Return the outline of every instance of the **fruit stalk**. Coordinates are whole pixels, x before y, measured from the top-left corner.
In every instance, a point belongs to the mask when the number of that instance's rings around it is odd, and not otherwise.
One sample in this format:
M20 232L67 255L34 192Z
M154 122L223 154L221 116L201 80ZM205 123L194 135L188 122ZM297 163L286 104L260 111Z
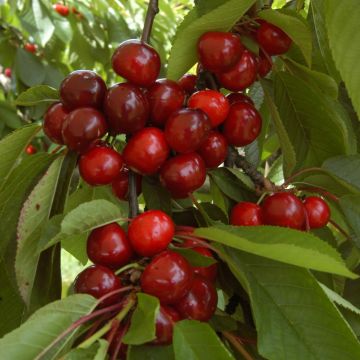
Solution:
M231 333L227 331L223 331L222 333L223 335L236 350L242 355L244 359L249 360L254 360L253 358L247 351L243 346L236 336Z

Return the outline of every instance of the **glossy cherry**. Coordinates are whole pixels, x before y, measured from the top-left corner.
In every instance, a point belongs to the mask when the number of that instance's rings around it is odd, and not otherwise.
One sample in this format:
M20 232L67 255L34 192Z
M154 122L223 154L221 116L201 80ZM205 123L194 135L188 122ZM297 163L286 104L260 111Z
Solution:
M123 151L123 157L127 166L134 171L143 175L150 175L156 173L165 162L169 155L170 149L165 139L165 135L160 129L149 127L141 130L134 134L130 139Z
M123 168L118 175L114 180L112 183L112 188L113 194L121 200L126 200L128 199L129 187L129 172L128 168L124 167ZM142 178L140 175L136 174L136 185L137 194L138 196L141 192L142 186Z
M75 293L82 293L91 295L98 299L111 292L120 289L122 286L120 279L115 275L113 271L106 267L101 265L93 265L88 267L79 274L76 278L74 283L74 287ZM120 295L113 295L108 298L102 302L102 305L110 305L115 303L120 300Z
M199 38L197 46L200 63L203 65L205 69L215 72L224 71L234 66L239 59L244 49L239 37L229 32L214 32L206 32Z
M79 168L80 174L84 180L89 184L93 186L110 184L117 176L122 169L123 163L122 156L116 151L111 148L104 146L96 146L91 148L80 157L79 164Z
M192 282L191 287L188 293L180 300L174 305L175 309L179 312L182 317L186 319L191 319L205 322L210 320L216 309L217 305L217 293L214 285L208 280L199 276L195 276Z
M193 272L190 265L184 257L177 253L169 250L167 250L157 255L146 267L140 279L142 291L151 295L155 296L164 304L173 304L179 301L182 297L186 295L190 288L193 278Z
M278 27L265 21L262 21L260 26L257 31L256 37L258 42L260 46L264 51L270 55L278 55L286 53L289 49L292 43L292 41L288 35Z
M106 92L106 85L102 78L93 71L85 70L76 70L69 74L62 82L60 86L60 97L63 104L69 109L73 109L83 107L93 107L101 109L103 104L103 100Z
M204 184L206 177L206 166L201 156L195 153L191 153L187 154L180 154L166 161L160 171L160 181L170 192L174 198L185 198L189 196L189 194L198 189Z
M24 49L29 52L31 53L35 53L37 50L37 45L32 43L25 43L24 45Z
M4 73L5 76L9 78L11 78L12 74L12 69L10 68L5 68Z
M257 70L258 74L262 77L264 77L271 71L272 67L272 61L270 57L271 56L267 56L260 50L259 56L257 58Z
M156 50L147 44L137 40L128 40L120 44L120 45L115 51L112 58L112 67L116 73L135 85L146 87L151 86L155 81L159 75L161 63L160 62L160 58Z
M204 161L207 168L213 168L217 167L225 161L228 151L228 144L224 136L218 131L212 130L207 137L200 147L197 151Z
M46 112L44 116L44 120L43 127L44 132L49 139L55 143L59 144L63 144L62 127L66 117L70 113L63 105L63 104L58 102L50 106Z
M227 100L228 100L230 105L231 105L237 102L244 102L254 106L254 103L252 99L248 96L242 93L238 92L234 93L231 93L226 96Z
M178 83L183 90L188 94L191 94L196 91L197 76L192 74L184 74L178 81Z
M165 213L159 210L149 210L139 215L134 219L131 222L128 228L128 237L132 247L138 255L150 257L155 255L166 249L173 237L175 232L175 225L171 218Z
M254 203L248 202L240 202L234 206L231 211L230 218L230 224L238 226L257 226L263 224L262 215L262 210L260 206Z
M303 203L307 214L309 226L311 229L316 228L320 228L326 226L330 218L330 209L328 205L322 198L314 196L310 196L305 199Z
M36 153L37 153L37 148L30 144L30 145L27 146L25 150L25 151L28 155L32 155Z
M67 145L70 149L81 152L86 150L93 141L102 137L107 131L107 126L104 115L96 109L89 107L84 108L80 108L72 111L66 116L62 126L62 133L63 143Z
M120 83L113 86L109 89L105 98L104 107L110 129L113 134L125 133L126 134L132 133L143 128L148 120L149 114L149 108L147 100L140 88L128 83Z
M188 108L198 109L202 110L209 117L212 128L216 127L222 123L226 118L228 114L230 107L229 103L225 96L221 93L217 91L213 90L201 90L191 95L188 101Z
M156 330L156 339L152 343L156 345L168 345L172 343L173 333L173 329L174 323L181 320L179 313L173 308L169 306L164 305L160 305L159 313L156 318L156 324L155 322Z
M87 254L90 260L95 264L107 266L107 267L116 269L128 263L133 258L133 251L125 232L117 223L112 223L92 230L87 241Z
M240 59L231 69L226 72L218 73L217 74L218 79L223 87L229 90L234 91L241 91L245 89L254 83L256 79L257 71L257 65L255 56L248 50L244 50L244 51Z
M180 109L171 115L165 125L165 137L167 142L173 150L179 153L189 153L197 150L206 138L211 126L210 120L204 112L200 110L190 109Z
M147 98L149 102L151 123L157 126L163 126L171 114L182 107L185 99L185 93L179 84L174 81L165 79L160 79L155 82L147 92Z
M53 9L60 15L64 17L66 17L68 16L70 11L68 6L58 3L57 3L53 5Z
M279 192L267 197L264 201L262 205L262 211L264 224L271 225L286 227L302 230L304 226L305 222L305 210L304 206L300 200L294 195L290 193L286 192Z

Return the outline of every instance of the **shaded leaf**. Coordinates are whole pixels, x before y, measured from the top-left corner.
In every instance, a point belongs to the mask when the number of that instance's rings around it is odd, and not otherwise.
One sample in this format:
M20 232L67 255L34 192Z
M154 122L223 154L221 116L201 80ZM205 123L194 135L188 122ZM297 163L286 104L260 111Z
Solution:
M130 360L175 360L174 354L172 346L161 346L143 345L141 346L130 346L128 350L127 359Z
M39 85L28 89L19 95L15 102L16 105L27 106L31 106L36 105L40 103L47 102L51 103L59 100L59 94L58 90L46 85Z
M171 196L167 189L162 186L158 180L148 177L143 177L142 182L142 191L147 209L156 209L161 210L165 212L171 216L172 211L171 206Z

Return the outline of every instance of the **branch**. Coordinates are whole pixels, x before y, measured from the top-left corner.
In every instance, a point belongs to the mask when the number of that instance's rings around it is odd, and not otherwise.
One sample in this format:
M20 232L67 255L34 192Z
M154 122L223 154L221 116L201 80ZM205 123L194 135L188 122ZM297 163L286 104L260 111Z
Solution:
M254 360L252 356L250 355L236 336L231 333L227 331L223 331L222 333L224 337L228 340L235 349L242 355L244 359L249 360Z
M149 2L145 20L142 34L141 39L142 42L144 42L148 43L149 41L151 31L155 16L156 16L159 11L158 2L158 0L149 0Z

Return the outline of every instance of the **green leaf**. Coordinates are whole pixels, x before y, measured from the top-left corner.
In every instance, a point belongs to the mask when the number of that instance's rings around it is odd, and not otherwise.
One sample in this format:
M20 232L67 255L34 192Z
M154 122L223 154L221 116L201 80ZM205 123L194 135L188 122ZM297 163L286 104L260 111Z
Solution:
M245 13L256 0L245 0L241 1L235 0L228 0L220 5L207 10L206 14L199 16L196 8L190 11L179 28L171 50L168 62L167 77L176 81L181 76L197 62L197 54L196 45L199 38L205 31L228 31ZM218 5L217 1L214 5Z
M204 267L209 266L217 262L214 258L206 256L204 256L197 252L189 248L171 247L172 250L180 254L185 258L187 259L189 263L193 266L199 266Z
M17 129L21 127L22 125L22 120L20 116L18 115L17 110L13 105L8 102L4 101L0 101L1 122L2 120L6 126L12 129Z
M347 223L351 226L352 230L355 232L356 236L352 237L356 243L359 248L360 246L360 195L348 195L340 198L339 204L342 210L345 215L345 219Z
M174 354L172 346L161 346L144 345L140 346L130 346L128 350L127 360L175 360Z
M142 293L137 293L137 305L135 310L132 316L131 323L130 327L123 339L124 344L140 345L148 342L155 339L155 321L160 308L160 304L158 298Z
M36 105L40 103L47 102L51 103L59 100L59 94L58 90L46 85L39 85L28 89L19 95L15 102L16 105L25 106L31 106Z
M226 360L235 359L229 351L217 336L213 329L207 323L191 320L182 320L184 321L177 322L174 327L173 344L175 356L176 360L190 359L193 360L203 360L207 354L211 354L211 359L214 360ZM211 348L211 353L209 351Z
M143 177L142 182L142 194L143 194L146 206L149 209L158 209L163 211L170 215L171 215L172 211L171 206L171 196L169 192L162 186L158 180L153 178L147 177Z
M291 229L271 226L234 226L218 225L210 228L200 228L195 230L195 234L206 239L215 241L224 245L275 260L307 268L345 276L356 279L357 275L348 270L339 253L333 248L325 242L311 234Z
M92 344L89 348L83 349L85 348L76 348L72 350L67 354L64 356L63 360L90 360L88 359L97 360L101 360L106 359L106 355L109 343L107 341L103 339L99 339L96 343Z

